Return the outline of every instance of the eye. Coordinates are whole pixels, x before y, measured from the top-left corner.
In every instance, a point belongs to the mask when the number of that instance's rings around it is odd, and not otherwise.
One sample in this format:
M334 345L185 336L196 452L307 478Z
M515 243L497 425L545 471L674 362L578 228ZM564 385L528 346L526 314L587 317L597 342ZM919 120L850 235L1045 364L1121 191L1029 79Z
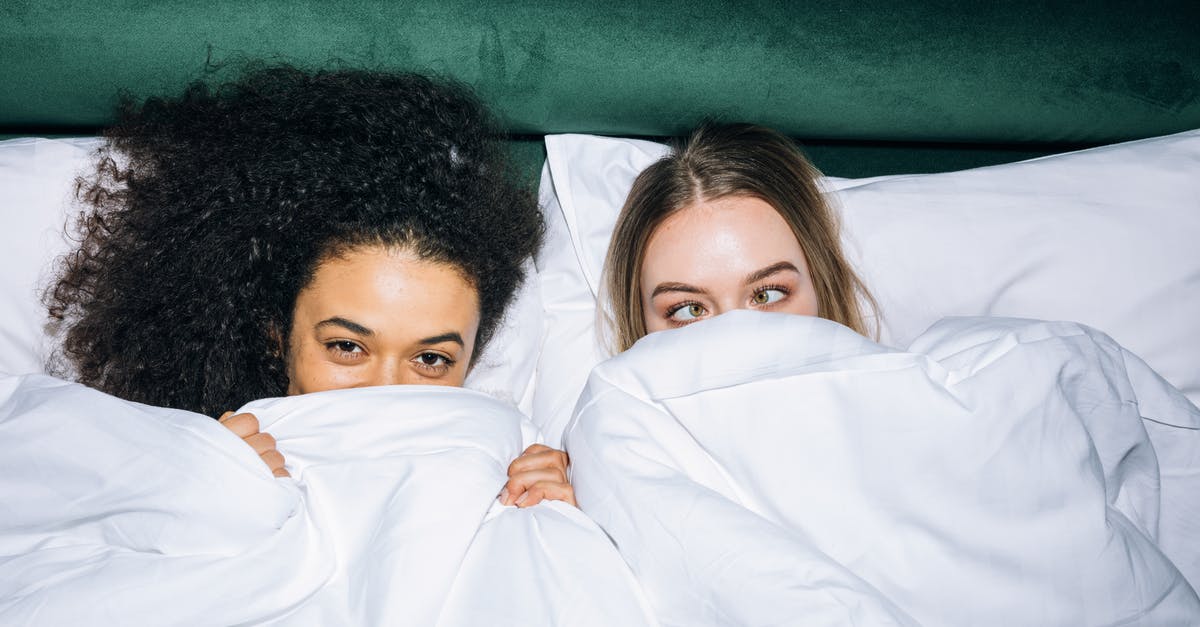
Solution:
M766 288L762 288L755 292L752 298L753 303L760 306L773 304L781 300L787 296L787 291L781 288L775 288L770 287Z
M420 368L437 372L443 372L447 371L455 365L456 361L446 356L439 353L426 351L418 355L414 360Z
M353 341L347 340L334 340L324 343L327 350L336 357L344 359L356 359L365 354L363 347Z
M688 323L696 320L708 312L702 305L694 302L678 304L667 311L667 318L674 322L681 323Z

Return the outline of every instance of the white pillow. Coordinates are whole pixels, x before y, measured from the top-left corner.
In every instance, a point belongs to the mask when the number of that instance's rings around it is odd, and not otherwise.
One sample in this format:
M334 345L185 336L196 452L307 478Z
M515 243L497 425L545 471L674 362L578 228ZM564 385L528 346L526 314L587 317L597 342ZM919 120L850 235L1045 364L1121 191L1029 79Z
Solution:
M94 150L102 144L102 138L58 139L20 138L0 142L0 213L5 221L0 233L0 374L42 373L55 345L45 329L47 318L40 296L55 277L54 261L74 246L63 227L72 227L81 207L74 200L74 182L78 175L87 174L96 164ZM538 297L538 281L532 264L528 264L529 277L467 380L466 386L518 405L526 413L530 412L535 358L542 331L542 310Z
M527 272L525 281L520 288L488 345L481 354L464 382L464 387L483 392L515 406L527 416L531 415L534 387L534 377L538 347L542 338L544 313L539 300L539 281L534 263L526 262L525 267Z
M55 140L32 138L19 138L0 142L0 214L4 218L0 233L0 374L42 373L51 347L44 327L47 319L40 299L44 288L53 281L51 262L70 249L71 243L65 236L64 226L72 221L76 212L72 203L75 178L94 165L94 150L102 141L97 138Z
M1008 164L949 173L822 181L841 209L847 253L880 304L882 341L901 348L944 315L995 315L1081 322L1104 332L1138 355L1196 403L1200 403L1200 130ZM668 152L665 146L651 142L580 135L546 136L548 158L540 192L551 238L538 261L548 324L539 361L532 417L551 442L559 437L591 367L608 353L597 341L595 308L608 241L619 211L637 173Z

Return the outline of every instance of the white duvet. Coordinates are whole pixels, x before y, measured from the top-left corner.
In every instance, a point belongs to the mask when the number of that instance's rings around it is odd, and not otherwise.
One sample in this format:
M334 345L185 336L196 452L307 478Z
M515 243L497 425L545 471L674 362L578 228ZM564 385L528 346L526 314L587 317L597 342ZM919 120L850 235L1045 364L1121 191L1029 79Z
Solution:
M274 479L250 448L209 417L134 404L45 376L0 378L0 625L225 625L248 624L342 625L636 625L653 623L632 575L603 533L576 509L552 501L523 511L495 503L508 464L524 446L519 414L484 395L464 390L410 386L340 391L256 402L246 406L278 440L295 479Z
M949 319L934 326L903 352L883 348L834 323L810 317L735 312L687 328L653 335L593 371L565 439L579 504L610 535L638 578L664 625L1200 625L1200 602L1192 586L1200 581L1200 411L1137 359L1103 335L1075 324L996 319Z

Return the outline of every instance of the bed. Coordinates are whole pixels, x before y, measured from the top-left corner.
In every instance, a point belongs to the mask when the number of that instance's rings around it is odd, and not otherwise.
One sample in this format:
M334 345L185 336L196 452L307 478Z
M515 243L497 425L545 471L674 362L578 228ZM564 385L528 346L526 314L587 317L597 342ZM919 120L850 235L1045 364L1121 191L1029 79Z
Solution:
M1200 75L1200 7L1179 1L1137 9L1113 3L1040 2L1016 6L930 2L808 6L771 2L496 3L358 1L199 6L182 3L14 3L0 11L0 207L5 212L0 395L0 622L367 624L1001 624L1200 624L1200 410ZM120 90L139 95L172 92L204 73L229 72L254 59L320 66L364 66L433 72L472 84L512 133L506 143L547 214L550 238L504 327L465 391L439 395L264 400L252 405L286 447L298 484L278 485L233 438L201 416L125 403L41 374L51 348L37 299L70 214L69 181L85 164ZM981 431L959 434L1017 476L1017 467L1039 486L1006 510L1030 541L1014 546L984 543L1010 526L957 536L976 501L890 490L840 471L781 500L756 492L772 477L814 472L801 464L744 466L717 445L745 432L697 427L725 388L746 384L733 369L706 380L643 385L660 357L688 350L664 339L589 374L607 355L595 335L597 281L609 230L633 176L665 151L662 143L707 117L764 123L797 138L820 169L843 217L849 253L880 301L879 341L827 352L876 372L935 373L958 386L1013 366L1031 343L1053 344L1062 360L1022 360L1071 383L1004 396L1006 402L1058 394L1080 419L1070 431L1040 428L1021 456ZM583 512L550 503L525 512L492 505L507 459L536 437L571 450ZM334 435L320 408L331 403L355 403L364 419L336 431L350 457L331 456L311 443ZM824 467L913 477L929 469L855 462L847 451ZM841 337L791 320L751 324L752 333ZM182 441L183 461L220 468L212 481L199 479L156 449ZM757 383L798 390L815 374L794 364ZM423 491L416 480L450 468L459 500ZM763 423L747 446L817 433ZM816 506L878 525L840 526L833 515L808 525L798 513ZM1042 499L1073 504L1049 519L1012 514ZM661 438L632 456L620 446L656 420ZM741 330L695 331L698 345L718 350ZM616 408L647 421L607 421L602 398L625 398ZM391 424L380 416L443 408L422 421ZM1005 377L973 400L994 411ZM1062 456L1051 434L1070 432L1077 457ZM1081 380L1107 390L1104 404L1077 393ZM648 503L664 505L654 524L629 513ZM713 548L750 538L741 561ZM1053 539L1082 520L1091 526L1061 547ZM1096 553L1110 556L1093 568L1062 566ZM987 497L966 487L937 483L946 495ZM907 496L880 512L867 507L887 494ZM170 466L134 496L125 487ZM689 527L691 505L714 527ZM838 441L880 447L863 432ZM72 436L51 439L43 425L58 424ZM889 379L883 387L914 390L913 381ZM645 484L647 459L664 476ZM991 327L972 316L1005 316ZM926 548L927 564L904 552Z

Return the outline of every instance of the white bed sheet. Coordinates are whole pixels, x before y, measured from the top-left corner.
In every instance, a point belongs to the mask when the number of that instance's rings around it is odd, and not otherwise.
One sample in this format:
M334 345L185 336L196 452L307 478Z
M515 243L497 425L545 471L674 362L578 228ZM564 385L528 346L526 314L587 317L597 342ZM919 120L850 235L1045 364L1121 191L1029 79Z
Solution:
M0 378L0 563L0 624L45 625L211 624L380 625L571 625L654 624L635 581L606 536L579 510L551 501L523 511L495 503L509 463L523 448L521 415L484 394L459 389L413 386L345 390L251 403L247 407L277 439L295 479L275 479L249 447L209 417L131 403L42 375Z
M1138 359L1101 334L1076 324L1000 319L949 319L917 338L907 353L884 348L834 323L811 317L735 312L679 330L653 334L593 371L565 438L580 506L610 534L642 584L664 625L866 624L1002 625L1198 624L1200 601L1184 575L1200 582L1200 542L1195 514L1200 500L1200 411Z

